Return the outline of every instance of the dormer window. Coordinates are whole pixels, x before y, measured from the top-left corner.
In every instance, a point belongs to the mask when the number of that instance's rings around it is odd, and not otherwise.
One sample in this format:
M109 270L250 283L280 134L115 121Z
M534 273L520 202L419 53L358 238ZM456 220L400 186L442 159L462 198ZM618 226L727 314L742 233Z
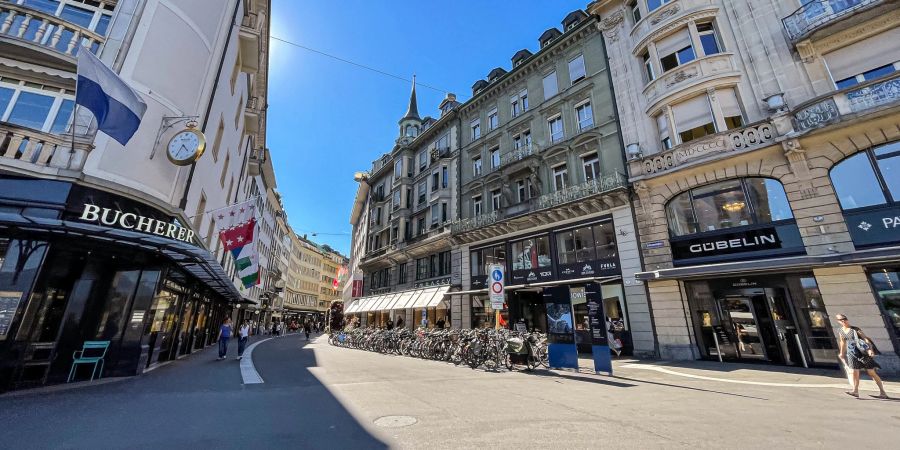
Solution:
M408 137L416 137L418 134L418 127L417 127L413 125L407 125L405 135Z

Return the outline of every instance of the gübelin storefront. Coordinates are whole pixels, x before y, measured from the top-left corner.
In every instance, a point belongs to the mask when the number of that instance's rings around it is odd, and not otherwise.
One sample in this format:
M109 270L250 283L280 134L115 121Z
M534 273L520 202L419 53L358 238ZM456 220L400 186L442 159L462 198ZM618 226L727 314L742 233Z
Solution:
M500 241L472 246L470 250L470 303L473 328L494 327L494 312L487 297L488 270L491 265L498 264L504 266L507 274L506 307L501 312L501 325L514 329L524 328L547 333L562 327L561 335L573 336L579 352L590 353L591 344L588 307L584 287L589 283L598 283L601 289L603 311L614 336L621 341L627 354L632 349L615 228L612 216L607 215L551 229L518 235ZM552 287L567 287L568 294L564 300L567 305L563 314L549 313L545 293Z
M0 175L0 391L65 382L69 379L74 352L82 349L84 341L108 342L102 377L136 375L158 364L201 349L215 341L219 323L230 313L232 302L239 301L239 294L216 260L197 243L192 231L158 208L118 195L69 182ZM83 364L71 373L73 380L90 378L92 366Z

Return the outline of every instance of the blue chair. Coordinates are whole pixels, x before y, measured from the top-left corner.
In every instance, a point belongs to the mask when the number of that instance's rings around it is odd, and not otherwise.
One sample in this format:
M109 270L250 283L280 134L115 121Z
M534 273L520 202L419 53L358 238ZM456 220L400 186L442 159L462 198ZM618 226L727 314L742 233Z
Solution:
M73 353L73 362L67 382L71 382L75 374L75 370L78 364L94 364L91 377L92 382L95 376L102 379L102 372L104 365L104 358L111 341L85 341L83 345L83 349ZM99 366L99 374L97 371Z

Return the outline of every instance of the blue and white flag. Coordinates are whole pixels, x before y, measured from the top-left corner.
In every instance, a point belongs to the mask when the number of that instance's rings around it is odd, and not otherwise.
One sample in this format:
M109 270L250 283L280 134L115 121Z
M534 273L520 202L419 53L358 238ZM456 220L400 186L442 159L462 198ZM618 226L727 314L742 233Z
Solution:
M99 60L96 56L83 47L78 53L77 62L77 70L76 105L84 106L92 112L98 121L98 128L121 144L126 145L138 128L143 115L146 109L146 105L135 91L130 87L114 72Z

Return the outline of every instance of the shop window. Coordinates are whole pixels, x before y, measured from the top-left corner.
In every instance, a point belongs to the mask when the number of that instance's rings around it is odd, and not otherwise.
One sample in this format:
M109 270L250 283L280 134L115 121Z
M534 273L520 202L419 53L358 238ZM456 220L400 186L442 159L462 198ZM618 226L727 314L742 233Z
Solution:
M858 153L842 161L833 167L830 174L839 202L844 210L852 209L898 202L900 198L900 140Z
M566 264L581 263L610 258L614 258L616 254L615 248L616 244L612 226L608 223L602 223L577 228L561 232L556 234L557 244L557 259L560 264Z
M670 200L666 207L666 213L670 231L673 236L678 236L737 227L775 222L793 218L786 194L781 184L775 180L763 178L747 178L726 181L696 188L682 193Z
M552 266L549 250L549 238L546 236L540 236L512 243L512 252L513 270L526 270Z
M873 288L879 300L885 316L891 324L895 336L900 336L900 272L896 269L880 269L870 273L870 277Z
M708 98L705 94L694 98L673 106L673 112L678 133L682 143L688 142L702 137L716 133L713 116L711 112Z
M484 276L488 275L488 267L492 265L498 264L505 267L506 257L506 252L504 244L472 251L470 254L471 270L471 276Z

